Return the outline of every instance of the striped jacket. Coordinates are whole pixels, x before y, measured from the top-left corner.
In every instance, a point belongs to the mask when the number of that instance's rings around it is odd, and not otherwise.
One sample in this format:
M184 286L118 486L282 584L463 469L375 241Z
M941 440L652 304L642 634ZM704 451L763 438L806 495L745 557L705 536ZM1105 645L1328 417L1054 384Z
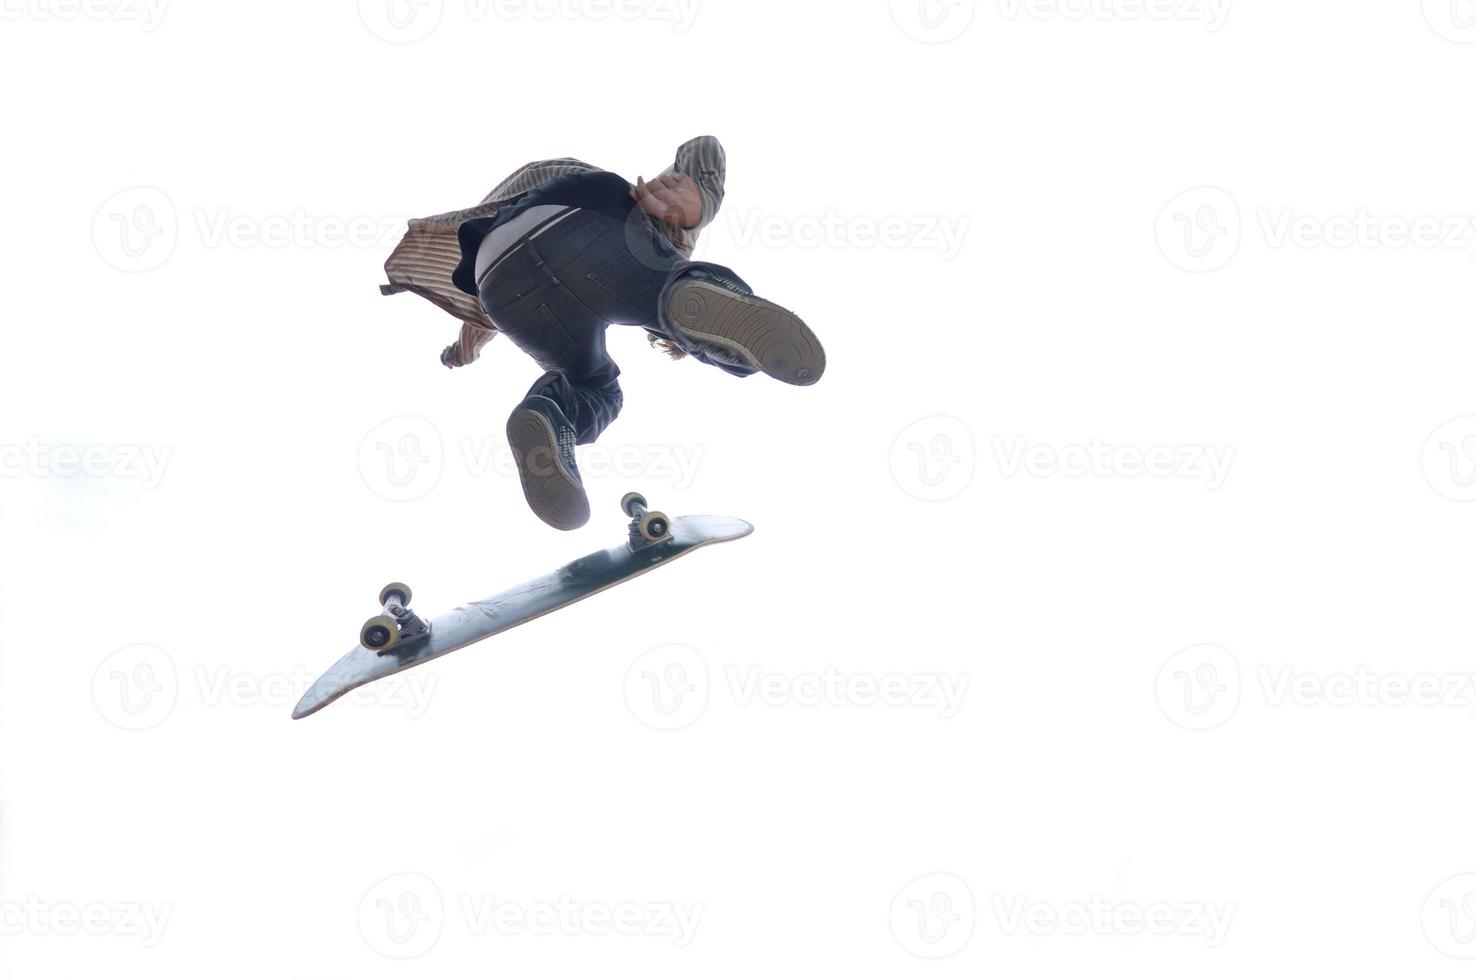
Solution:
M475 360L481 349L497 332L475 298L454 287L451 277L461 259L457 230L466 221L493 216L498 209L545 181L570 173L592 172L601 169L573 158L559 158L528 163L504 180L475 207L411 220L407 232L384 265L389 284L379 287L384 296L407 291L423 297L462 322L458 340L442 359L450 366L460 366ZM726 175L725 153L720 142L714 136L700 136L678 147L674 162L662 174L684 174L696 181L704 210L698 227L688 230L660 221L660 228L683 254L690 256L701 230L714 219L723 201Z

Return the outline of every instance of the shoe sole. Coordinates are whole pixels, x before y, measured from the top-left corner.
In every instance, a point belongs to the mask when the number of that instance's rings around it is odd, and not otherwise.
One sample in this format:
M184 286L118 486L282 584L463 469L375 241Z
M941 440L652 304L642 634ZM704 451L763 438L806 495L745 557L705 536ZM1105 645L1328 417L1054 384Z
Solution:
M588 522L590 515L588 498L579 482L568 473L558 461L557 438L552 426L540 413L529 409L514 412L507 424L507 435L519 473L526 501L535 514L545 523L559 530L575 530Z
M735 349L758 371L788 384L804 386L816 383L823 374L826 362L823 348L815 334L793 313L758 297L746 296L700 281L680 284L673 292L668 305L669 318L681 331L692 338Z

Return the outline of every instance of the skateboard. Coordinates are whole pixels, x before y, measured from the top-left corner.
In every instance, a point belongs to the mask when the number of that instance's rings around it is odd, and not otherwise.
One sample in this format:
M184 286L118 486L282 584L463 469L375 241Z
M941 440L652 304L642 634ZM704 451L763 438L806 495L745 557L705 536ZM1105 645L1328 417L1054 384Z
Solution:
M620 506L630 520L628 540L612 548L587 555L551 573L427 621L411 610L412 589L396 581L384 587L378 595L382 611L365 622L360 631L359 645L326 671L299 701L291 716L297 720L315 713L356 688L445 655L562 608L638 576L706 545L739 539L753 532L752 525L740 519L714 516L685 516L672 519L650 508L639 493L627 493Z

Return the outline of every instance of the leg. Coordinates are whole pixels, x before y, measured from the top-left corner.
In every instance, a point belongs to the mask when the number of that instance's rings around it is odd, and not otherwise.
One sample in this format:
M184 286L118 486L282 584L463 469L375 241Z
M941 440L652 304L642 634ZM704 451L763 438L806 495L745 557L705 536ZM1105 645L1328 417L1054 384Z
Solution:
M608 321L573 297L550 265L569 249L584 250L593 239L584 211L568 217L565 238L524 242L514 248L482 281L479 297L493 322L546 370L508 420L507 433L527 501L539 518L559 529L574 529L588 521L589 506L575 460L574 445L594 441L618 414L623 401L618 379L619 369L609 357L604 343Z
M806 385L817 382L825 368L824 351L818 339L796 314L759 297L733 270L716 264L690 261L681 256L638 208L622 222L600 214L606 229L601 237L557 272L573 296L611 323L635 324L677 345L684 353L739 377L761 372L791 384Z

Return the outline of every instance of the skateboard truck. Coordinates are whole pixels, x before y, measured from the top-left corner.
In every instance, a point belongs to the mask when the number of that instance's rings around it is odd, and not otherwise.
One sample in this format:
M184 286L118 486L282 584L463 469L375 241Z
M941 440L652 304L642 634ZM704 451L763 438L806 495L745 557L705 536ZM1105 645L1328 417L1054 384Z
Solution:
M671 530L671 520L662 512L649 510L647 500L639 492L631 492L624 495L621 501L621 509L632 519L629 527L631 548L638 548L660 541L670 536Z
M394 581L380 591L379 600L383 608L380 614L366 621L360 631L360 642L367 649L382 653L390 649L429 635L429 625L409 608L412 592L408 585Z

